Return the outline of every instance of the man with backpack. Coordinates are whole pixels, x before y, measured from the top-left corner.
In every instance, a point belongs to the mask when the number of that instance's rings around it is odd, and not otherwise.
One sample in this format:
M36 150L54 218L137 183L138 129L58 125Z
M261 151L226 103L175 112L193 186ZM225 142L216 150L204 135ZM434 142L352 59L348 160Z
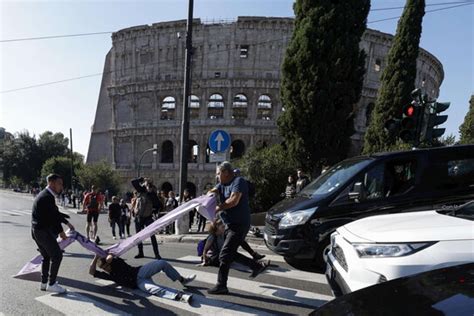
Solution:
M87 193L84 198L83 205L83 210L87 212L86 235L89 239L95 241L97 245L99 243L99 239L97 235L98 228L97 223L99 214L102 207L103 201L100 194L98 194L97 189L93 184L90 191L92 192Z
M136 233L140 231L144 228L153 223L153 213L157 213L162 206L157 194L156 188L150 180L146 180L142 177L130 181L137 192L136 206L134 210ZM158 248L158 244L155 235L150 237L154 253L156 259L161 259ZM138 247L139 252L134 258L144 258L143 243L139 242Z

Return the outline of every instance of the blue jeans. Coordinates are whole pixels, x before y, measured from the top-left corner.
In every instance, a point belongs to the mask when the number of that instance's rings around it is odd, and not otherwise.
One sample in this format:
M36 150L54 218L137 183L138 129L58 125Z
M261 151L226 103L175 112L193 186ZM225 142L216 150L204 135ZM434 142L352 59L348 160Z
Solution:
M139 289L147 293L161 297L174 300L179 292L174 289L164 287L157 284L151 278L156 274L162 271L173 281L179 280L180 275L167 261L163 260L155 260L141 267L138 272L137 279L137 284Z

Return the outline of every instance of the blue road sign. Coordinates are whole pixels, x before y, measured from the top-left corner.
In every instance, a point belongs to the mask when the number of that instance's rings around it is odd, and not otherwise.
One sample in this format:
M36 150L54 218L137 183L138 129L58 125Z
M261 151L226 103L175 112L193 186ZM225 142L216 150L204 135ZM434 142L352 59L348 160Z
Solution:
M226 131L222 130L215 130L210 134L209 141L208 141L211 151L216 152L214 153L224 152L229 148L231 140L230 136Z

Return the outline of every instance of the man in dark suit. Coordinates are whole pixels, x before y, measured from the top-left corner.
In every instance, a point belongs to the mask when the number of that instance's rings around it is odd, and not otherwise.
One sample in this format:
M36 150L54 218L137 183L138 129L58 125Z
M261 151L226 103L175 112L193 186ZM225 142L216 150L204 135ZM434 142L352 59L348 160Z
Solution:
M56 239L58 235L63 239L68 238L64 232L61 224L64 223L73 231L75 227L66 220L69 216L60 212L55 202L55 198L63 189L63 180L59 175L51 174L47 176L48 186L38 194L34 201L32 211L32 236L36 243L40 252L43 257L42 266L42 271L41 290L57 293L63 293L67 290L59 285L56 279L62 258L62 252Z

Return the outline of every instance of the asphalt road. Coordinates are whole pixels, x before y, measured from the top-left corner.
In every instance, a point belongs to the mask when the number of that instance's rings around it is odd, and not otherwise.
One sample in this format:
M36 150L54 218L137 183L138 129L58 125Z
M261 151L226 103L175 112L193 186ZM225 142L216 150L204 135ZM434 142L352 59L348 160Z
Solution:
M160 254L184 275L193 273L197 274L197 279L186 289L177 283L173 283L161 274L154 278L159 284L178 289L194 294L192 303L188 304L142 294L137 290L123 289L94 278L88 274L88 267L93 255L76 243L67 248L59 273L59 282L69 290L68 295L55 295L40 291L38 281L27 281L12 277L33 257L38 254L30 233L31 207L33 199L30 195L0 190L0 250L1 254L0 305L0 315L108 315L113 314L128 315L191 315L202 314L243 315L256 314L260 315L291 314L305 315L332 298L330 290L322 274L296 270L284 262L282 258L273 254L263 246L255 246L258 251L267 255L268 259L272 260L272 266L264 273L253 279L248 278L249 272L231 269L229 284L231 295L220 296L208 295L205 291L214 285L217 278L217 267L197 267L196 245L187 243L160 243ZM139 266L153 260L151 246L148 240L145 245L145 259L134 259L137 250L131 250L122 257L130 264ZM102 239L104 248L115 243L105 215L100 215L99 220L99 235ZM83 234L85 225L85 216L66 209L71 217L70 222Z

